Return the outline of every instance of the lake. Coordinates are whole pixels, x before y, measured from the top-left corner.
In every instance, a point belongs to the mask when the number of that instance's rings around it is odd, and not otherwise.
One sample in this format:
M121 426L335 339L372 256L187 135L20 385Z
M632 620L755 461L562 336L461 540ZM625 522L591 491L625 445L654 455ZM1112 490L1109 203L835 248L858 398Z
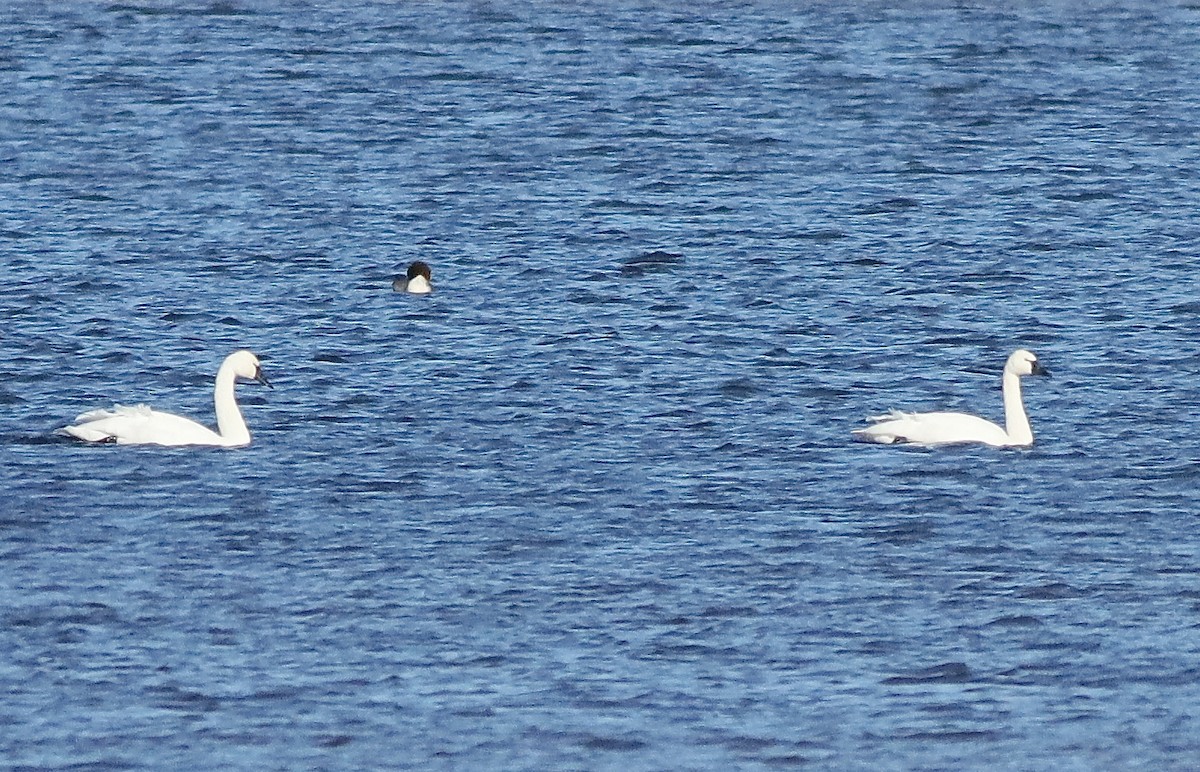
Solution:
M0 276L0 491L0 759L20 770L305 769L1193 769L1200 754L1200 310L1196 277L1200 247L1200 6L1185 3L781 2L365 2L352 5L135 2L13 5L0 14ZM144 402L213 424L212 379L223 357L239 347L257 351L275 387L237 390L254 442L244 449L88 446L55 433L86 409ZM850 431L890 408L965 410L1001 421L1000 370L1012 349L1031 348L1054 375L1024 383L1036 443L1028 449L884 447L851 442ZM418 258L433 266L433 294L393 293L391 279Z

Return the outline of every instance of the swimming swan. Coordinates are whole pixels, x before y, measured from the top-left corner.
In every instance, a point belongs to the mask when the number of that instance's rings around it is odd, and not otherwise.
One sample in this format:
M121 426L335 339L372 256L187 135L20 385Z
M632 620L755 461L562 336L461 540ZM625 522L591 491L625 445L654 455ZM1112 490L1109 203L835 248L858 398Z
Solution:
M408 268L405 277L396 277L393 282L393 289L398 292L407 292L413 294L427 294L432 292L431 277L431 269L424 261L414 261Z
M252 379L271 388L258 359L251 351L239 350L227 356L217 372L214 396L218 433L190 419L169 413L157 411L144 404L131 407L116 405L113 410L100 409L81 414L75 420L75 424L62 429L66 434L90 442L115 442L119 444L154 444L168 446L197 445L231 447L249 444L251 437L235 398L234 388L238 378Z
M906 413L896 411L869 419L874 425L851 432L854 436L865 441L887 444L904 442L925 445L935 445L965 443L982 443L993 447L1031 446L1034 438L1022 400L1020 378L1027 375L1049 375L1032 352L1022 349L1015 351L1008 359L1003 372L1002 386L1006 428L972 415L952 412Z

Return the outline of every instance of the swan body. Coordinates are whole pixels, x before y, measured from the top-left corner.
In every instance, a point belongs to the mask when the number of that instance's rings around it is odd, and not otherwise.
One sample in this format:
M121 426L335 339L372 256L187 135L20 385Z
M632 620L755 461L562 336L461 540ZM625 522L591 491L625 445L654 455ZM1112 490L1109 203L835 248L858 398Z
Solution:
M396 277L393 282L393 289L398 292L406 292L412 294L427 294L432 292L431 277L431 269L424 261L414 261L408 268L405 277Z
M1005 366L1002 381L1002 389L1005 412L1005 427L970 414L951 412L907 413L896 411L869 419L873 425L851 432L857 439L884 444L907 443L932 446L950 444L979 443L995 447L1016 447L1032 445L1034 438L1022 399L1020 378L1029 375L1049 375L1048 371L1042 368L1034 354L1021 348L1010 355Z
M111 410L102 409L86 412L77 417L74 424L61 430L67 434L88 442L114 442L118 444L153 444L167 446L185 446L192 445L234 447L249 444L250 434L236 401L234 390L238 378L251 379L270 387L257 357L251 351L239 350L227 356L217 373L214 397L218 428L216 432L201 424L185 417L152 409L146 405L127 406L117 405Z

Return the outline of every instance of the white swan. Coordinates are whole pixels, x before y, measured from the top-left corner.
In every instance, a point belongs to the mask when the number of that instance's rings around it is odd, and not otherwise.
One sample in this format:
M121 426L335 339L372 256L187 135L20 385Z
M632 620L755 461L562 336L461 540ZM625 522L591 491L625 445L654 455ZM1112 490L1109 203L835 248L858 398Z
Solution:
M1028 375L1049 375L1048 371L1042 368L1034 354L1021 348L1009 356L1004 369L1002 383L1006 428L972 415L952 412L908 413L894 411L886 415L870 418L874 425L851 432L854 436L865 441L888 444L905 442L923 445L935 445L965 443L982 443L994 447L1031 446L1034 438L1022 399L1020 377Z
M218 432L187 418L154 410L144 404L131 407L116 405L113 410L95 410L81 414L75 420L75 424L62 429L66 434L90 442L115 442L119 444L154 444L168 446L198 445L230 447L246 445L250 442L250 434L236 401L234 391L237 378L252 379L267 386L272 386L264 375L258 358L251 351L239 350L227 356L217 372L214 396Z
M410 264L405 277L396 277L393 282L393 289L398 292L407 292L413 294L427 294L432 292L431 277L431 269L424 261L416 261Z

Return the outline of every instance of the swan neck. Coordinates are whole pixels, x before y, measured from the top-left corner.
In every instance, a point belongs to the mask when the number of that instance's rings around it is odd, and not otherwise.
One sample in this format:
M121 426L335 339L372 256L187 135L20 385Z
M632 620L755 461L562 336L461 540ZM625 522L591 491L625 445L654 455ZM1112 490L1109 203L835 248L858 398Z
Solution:
M235 395L236 375L232 367L226 362L218 371L214 393L214 398L218 429L223 441L231 445L247 444L250 440L250 435L242 414L237 404Z
M1005 372L1003 378L1003 396L1006 424L1006 432L1012 445L1030 445L1033 441L1033 434L1023 402L1020 379L1015 373Z

